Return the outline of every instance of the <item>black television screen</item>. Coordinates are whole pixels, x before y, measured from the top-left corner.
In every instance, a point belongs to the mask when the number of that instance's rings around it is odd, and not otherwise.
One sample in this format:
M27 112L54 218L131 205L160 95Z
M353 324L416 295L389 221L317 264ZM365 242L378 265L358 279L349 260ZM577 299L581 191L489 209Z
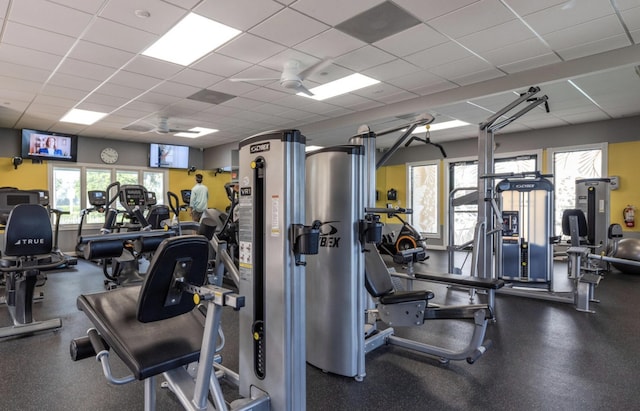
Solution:
M27 129L22 129L22 144L21 157L26 158L77 162L77 142L78 136L60 133Z
M189 147L184 146L161 144L152 143L150 146L150 167L172 168L189 169Z

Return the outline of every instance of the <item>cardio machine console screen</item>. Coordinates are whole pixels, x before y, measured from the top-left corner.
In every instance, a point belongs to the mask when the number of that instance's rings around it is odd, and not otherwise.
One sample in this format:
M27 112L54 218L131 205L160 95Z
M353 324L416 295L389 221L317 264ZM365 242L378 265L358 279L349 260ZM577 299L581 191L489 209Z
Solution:
M106 192L101 190L90 190L92 191L88 191L89 202L92 206L97 207L101 207L106 205Z
M129 206L144 206L146 203L146 196L145 191L140 187L126 187L122 188L120 201L125 204Z

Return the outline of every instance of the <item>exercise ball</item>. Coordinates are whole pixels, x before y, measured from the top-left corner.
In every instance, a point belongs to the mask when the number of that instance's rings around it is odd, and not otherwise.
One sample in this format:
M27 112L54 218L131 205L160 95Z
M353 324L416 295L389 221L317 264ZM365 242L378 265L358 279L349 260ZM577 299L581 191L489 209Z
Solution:
M618 243L617 248L613 257L627 260L631 260L636 262L640 262L640 239L632 238L623 238ZM612 262L612 265L623 273L632 274L640 274L640 266L631 265L619 262Z

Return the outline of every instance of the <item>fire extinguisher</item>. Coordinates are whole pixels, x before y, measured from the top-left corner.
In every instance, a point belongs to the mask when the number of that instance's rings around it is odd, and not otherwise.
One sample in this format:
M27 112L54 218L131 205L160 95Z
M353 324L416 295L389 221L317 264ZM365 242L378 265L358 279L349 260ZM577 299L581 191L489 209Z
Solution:
M626 227L634 227L635 225L635 216L634 218L635 211L635 207L632 205L628 205L625 209L624 207L623 214L624 220Z

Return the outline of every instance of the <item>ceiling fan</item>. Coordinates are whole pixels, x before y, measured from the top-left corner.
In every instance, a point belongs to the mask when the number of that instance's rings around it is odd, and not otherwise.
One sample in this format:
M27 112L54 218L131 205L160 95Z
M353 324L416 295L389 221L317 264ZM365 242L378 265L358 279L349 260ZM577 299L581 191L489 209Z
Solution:
M158 119L157 124L154 125L152 122L149 122L150 126L146 126L138 124L133 124L122 129L127 130L146 132L154 132L158 134L186 133L198 134L198 131L194 131L180 128L173 128L169 126L169 118L166 116L160 116Z
M282 87L295 90L303 93L309 96L313 96L312 92L304 86L303 81L312 74L321 70L332 63L332 59L325 59L304 69L301 68L301 63L297 60L290 60L284 63L282 73L279 78L231 78L230 81L235 82L249 82L273 80L279 80Z

